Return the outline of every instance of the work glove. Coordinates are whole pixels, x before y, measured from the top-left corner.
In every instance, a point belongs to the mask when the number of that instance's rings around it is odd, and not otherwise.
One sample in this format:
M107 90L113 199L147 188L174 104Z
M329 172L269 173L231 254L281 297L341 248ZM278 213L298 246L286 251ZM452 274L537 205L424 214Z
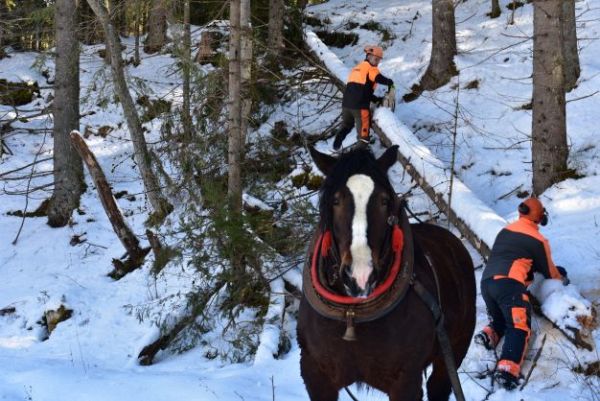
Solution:
M565 268L561 266L556 266L556 267L558 271L561 275L562 277L561 279L564 286L567 286L570 282L567 272Z
M383 106L390 108L392 112L393 111L395 110L396 101L396 97L395 86L391 85L383 101Z

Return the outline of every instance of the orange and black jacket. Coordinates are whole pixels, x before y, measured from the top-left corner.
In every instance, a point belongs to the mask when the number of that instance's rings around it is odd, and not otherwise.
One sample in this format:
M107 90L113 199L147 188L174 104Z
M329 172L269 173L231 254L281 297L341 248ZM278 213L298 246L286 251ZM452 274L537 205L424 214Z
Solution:
M560 279L561 275L558 271L551 257L549 242L539 231L537 224L525 218L519 218L519 220L506 226L497 236L491 251L491 255L482 276L482 280L489 279L509 278L520 282L527 286L533 281L533 272L541 273L546 278Z
M382 75L377 66L373 66L369 62L365 60L353 68L349 76L344 93L342 107L355 110L364 109L369 109L370 103L373 99L373 93L377 83L390 86L394 83L392 80Z

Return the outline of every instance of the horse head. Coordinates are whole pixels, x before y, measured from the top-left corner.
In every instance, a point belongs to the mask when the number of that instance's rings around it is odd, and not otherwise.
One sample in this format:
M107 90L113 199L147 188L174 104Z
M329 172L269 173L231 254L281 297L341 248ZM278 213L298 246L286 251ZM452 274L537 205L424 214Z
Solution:
M320 229L323 235L331 235L331 246L338 259L340 283L337 283L337 289L352 297L368 297L379 282L385 278L390 261L393 257L390 247L392 228L397 222L399 202L387 176L387 171L397 160L397 146L391 146L377 160L369 149L357 149L343 154L338 158L318 152L315 148L310 148L311 155L316 165L326 176L320 195L319 207L320 211Z

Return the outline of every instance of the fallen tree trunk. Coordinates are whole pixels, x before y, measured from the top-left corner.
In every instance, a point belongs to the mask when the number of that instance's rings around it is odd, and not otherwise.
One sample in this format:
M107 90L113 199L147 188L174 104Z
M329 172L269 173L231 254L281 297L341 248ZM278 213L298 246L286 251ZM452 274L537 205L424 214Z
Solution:
M377 135L386 146L399 144L398 160L403 166L405 170L430 198L441 212L445 213L448 219L485 259L489 257L494 239L507 222L479 200L463 183L455 179L452 190L460 194L463 201L459 203L453 202L452 207L448 204L446 192L449 188L445 181L444 171L446 167L431 154L410 130L397 121L390 109L380 108L375 111L372 126ZM305 46L316 65L328 74L336 85L342 90L345 86L344 80L350 71L320 40L312 31L306 31ZM591 349L590 337L576 328L563 329L542 312L540 307L538 313L560 331L571 343L580 348ZM590 321L595 321L595 312L592 307L591 315L581 317Z
M74 130L70 134L71 142L84 162L97 189L101 202L115 232L127 252L128 259L124 261L117 259L113 259L114 270L109 274L112 278L117 279L141 266L150 248L141 248L137 238L125 221L113 195L104 173L97 161L94 155L90 150L79 132Z
M446 214L448 219L486 260L490 254L490 248L486 242L480 238L474 230L450 207L442 192L436 192L434 188L427 180L411 163L410 158L403 153L403 148L401 145L398 152L398 161L401 163L405 170L430 198L442 213ZM322 59L324 51L320 54L307 43L305 45L315 62L321 66L330 76L337 87L342 91L345 87L345 83L339 78L340 73L336 74L330 71L331 67L341 71L344 68L340 61L329 58L324 61ZM380 138L383 144L387 146L392 146L392 141L387 136L385 131L380 127L375 119L373 119L372 128Z

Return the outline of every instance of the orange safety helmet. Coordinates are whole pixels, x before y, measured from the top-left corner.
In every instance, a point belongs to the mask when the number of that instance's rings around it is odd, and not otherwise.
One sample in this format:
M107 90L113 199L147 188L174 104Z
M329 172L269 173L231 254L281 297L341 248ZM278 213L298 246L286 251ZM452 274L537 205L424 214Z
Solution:
M368 55L373 55L379 58L383 58L383 51L382 47L377 46L373 45L366 45L364 49L365 53Z
M541 224L543 226L547 225L548 218L546 210L541 202L536 198L532 197L519 204L518 208L519 216L526 218L532 221L537 224Z

